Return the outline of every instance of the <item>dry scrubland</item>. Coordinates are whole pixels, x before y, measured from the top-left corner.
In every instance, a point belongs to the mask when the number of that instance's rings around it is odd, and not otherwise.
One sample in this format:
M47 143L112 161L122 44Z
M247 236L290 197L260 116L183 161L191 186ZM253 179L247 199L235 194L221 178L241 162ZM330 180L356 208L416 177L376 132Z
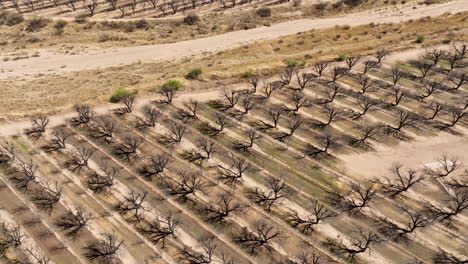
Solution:
M346 27L310 31L299 34L251 44L198 58L197 57L170 62L145 63L95 70L53 75L45 75L34 78L15 78L0 80L5 95L0 100L0 120L15 120L37 113L55 113L68 110L76 103L85 103L98 104L107 102L111 94L118 88L126 88L141 95L155 94L155 90L167 79L174 78L182 80L186 91L193 91L216 88L220 88L224 85L242 82L242 76L249 71L259 71L266 75L274 73L284 65L285 61L293 59L305 63L299 67L307 68L319 59L336 59L341 54L370 54L383 45L390 50L398 50L451 42L466 39L465 29L467 24L466 13L462 13L433 18L425 18L398 24L374 24L350 28ZM203 72L196 80L189 80L184 77L190 69L200 67ZM422 44L416 42L419 35L425 38ZM29 104L22 104L25 99ZM18 88L23 93L18 93Z
M342 65L321 61L301 70L298 61L291 61L267 79L253 72L246 77L248 81L242 90L223 89L219 99L206 102L191 100L176 102L178 83L172 82L159 90L160 98L143 107L136 107L139 97L124 96L119 106L104 115L97 115L90 105L77 105L75 116L60 127L49 128L47 116L33 116L31 127L18 135L3 138L0 150L1 214L0 243L3 262L32 259L32 263L255 263L465 263L468 259L466 254L468 193L468 167L449 153L422 167L402 167L398 163L381 164L390 171L367 178L342 170L341 155L366 153L382 146L388 147L422 136L430 138L440 133L449 133L463 138L468 131L468 47L462 43L448 49L427 49L417 60L403 61L397 65L386 65L387 50L379 50L374 57L342 56ZM354 30L376 30L376 26Z

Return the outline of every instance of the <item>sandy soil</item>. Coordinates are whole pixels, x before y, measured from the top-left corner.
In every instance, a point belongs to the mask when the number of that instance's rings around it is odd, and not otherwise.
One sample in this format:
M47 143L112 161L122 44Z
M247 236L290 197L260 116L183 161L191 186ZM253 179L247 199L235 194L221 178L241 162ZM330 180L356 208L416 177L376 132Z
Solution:
M249 30L232 32L225 34L204 38L168 44L153 45L104 49L95 51L89 54L68 55L60 54L56 51L49 49L35 50L40 53L40 57L33 57L21 60L2 62L2 72L0 72L0 78L17 77L30 75L79 71L134 63L176 59L208 52L216 52L260 40L293 34L313 29L329 28L338 25L347 25L354 26L372 23L397 23L402 21L424 17L441 15L447 12L462 12L468 10L465 0L457 0L446 3L415 8L409 7L392 10L374 10L351 14L332 18L304 19L276 24L270 27L262 27ZM4 56L0 56L1 61Z

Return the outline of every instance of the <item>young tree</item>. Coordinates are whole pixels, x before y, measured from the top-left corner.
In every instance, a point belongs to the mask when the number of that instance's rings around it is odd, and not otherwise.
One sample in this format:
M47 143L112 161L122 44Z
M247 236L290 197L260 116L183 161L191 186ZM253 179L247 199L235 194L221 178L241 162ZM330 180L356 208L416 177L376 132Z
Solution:
M229 157L230 158L230 162L229 167L225 167L222 165L218 165L219 172L220 174L219 176L222 181L228 184L233 184L241 182L243 177L244 173L253 168L252 167L252 166L247 160L243 159L231 154Z
M342 192L336 193L335 201L336 205L353 214L368 206L375 196L377 191L374 185L365 185L353 183L350 190Z
M66 237L76 237L80 231L87 226L89 221L93 219L93 214L88 212L84 207L79 206L74 210L68 209L66 213L58 217L55 222L55 225L66 232Z
M181 82L177 80L167 80L162 86L159 91L159 94L164 98L162 103L171 104L176 94L183 86ZM171 1L168 3L174 3L179 1Z
M437 178L441 178L446 177L453 173L456 170L460 168L461 164L461 163L458 159L454 158L449 158L448 156L444 155L438 159L437 164L439 166L425 166L424 170L426 174L432 177Z
M296 211L291 211L288 215L289 220L293 227L300 229L302 233L309 233L314 231L315 226L316 226L327 219L332 218L338 215L324 206L317 201L313 201L311 209L307 213L307 215L302 215Z
M168 237L175 237L175 232L177 227L179 226L180 222L179 220L173 218L171 214L163 218L158 217L148 222L141 230L153 243L161 243L163 248L165 248L166 241Z
M31 118L32 126L32 127L25 130L25 134L31 136L36 137L40 137L45 132L50 120L49 119L49 118L43 115L36 115Z
M416 170L410 169L403 171L403 164L399 163L395 163L390 170L391 176L382 178L375 181L382 186L383 192L393 198L399 195L404 192L408 191L412 186L420 182L424 179Z
M265 188L261 188L257 187L252 191L251 196L254 202L263 207L264 207L269 211L271 211L272 206L276 206L281 205L283 201L294 195L295 193L294 189L288 186L284 180L283 177L279 177L269 176L266 182Z
M218 195L217 202L206 207L207 217L209 221L223 224L226 223L226 219L230 217L234 213L238 212L242 212L245 208L245 207L234 199L232 193L226 193L222 193Z
M280 230L276 229L271 225L267 223L262 221L257 221L250 232L247 228L242 229L241 233L236 240L239 243L243 245L248 249L251 254L255 254L261 249L265 249L268 251L272 251L271 243L276 240L281 240L284 238Z
M319 61L314 64L312 70L316 73L318 77L322 77L323 73L327 70L329 63L325 61Z
M191 199L189 197L190 195L194 196L198 192L204 192L206 186L201 173L197 171L192 171L180 170L176 172L177 178L167 183L167 187L169 188L171 194L178 196L176 199L184 201Z
M85 125L89 124L96 114L94 110L90 105L84 104L79 104L74 106L74 108L78 115L77 117L72 118L72 123L79 125L83 124Z
M164 153L157 153L148 159L148 161L144 167L141 171L141 175L142 174L147 178L151 180L153 177L158 176L162 176L162 174L165 170L168 165L171 161L171 157L168 154Z
M142 213L145 212L149 212L150 208L144 205L146 199L148 194L146 191L142 193L138 193L132 190L129 194L124 197L124 201L120 202L118 206L117 205L117 210L123 214L126 214L131 213L131 218L135 218L138 222L142 222Z
M84 248L85 250L84 256L91 262L103 264L113 264L118 255L118 254L123 243L123 241L118 239L114 232L112 233L108 233L102 234L102 238L92 243Z

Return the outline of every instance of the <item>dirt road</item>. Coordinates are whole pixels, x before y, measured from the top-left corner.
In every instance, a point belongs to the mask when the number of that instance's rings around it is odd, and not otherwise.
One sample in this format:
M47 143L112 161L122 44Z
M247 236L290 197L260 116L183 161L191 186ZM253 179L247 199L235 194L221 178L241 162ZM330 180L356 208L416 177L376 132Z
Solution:
M216 52L256 41L288 35L313 29L329 28L338 25L347 25L354 26L372 23L395 23L423 17L441 15L447 12L462 12L468 10L467 0L455 0L447 3L427 6L418 6L415 10L411 6L398 9L389 9L373 10L360 13L349 14L337 17L313 19L304 19L276 24L270 27L262 27L249 30L232 32L211 37L167 44L152 45L118 48L97 49L86 54L68 55L61 54L51 49L45 49L37 50L41 57L33 57L21 60L2 62L4 55L0 55L0 78L15 77L30 75L67 72L86 70L143 62L170 60L200 54L206 52Z

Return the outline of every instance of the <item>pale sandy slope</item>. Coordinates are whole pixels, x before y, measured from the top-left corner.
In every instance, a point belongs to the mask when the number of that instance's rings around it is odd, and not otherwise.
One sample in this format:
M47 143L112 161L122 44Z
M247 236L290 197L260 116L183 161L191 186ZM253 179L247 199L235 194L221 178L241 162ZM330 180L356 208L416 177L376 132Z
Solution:
M41 56L20 60L3 62L0 54L1 69L0 78L24 76L28 75L66 72L92 69L143 62L162 60L169 60L199 54L205 52L215 52L238 46L255 41L283 36L314 29L333 27L337 25L347 25L354 26L372 23L395 23L427 16L435 16L450 12L454 13L468 10L468 0L455 0L447 3L427 6L419 6L415 9L410 6L399 9L389 8L345 15L340 17L298 20L276 24L270 27L262 27L249 30L232 32L211 37L167 44L152 45L118 48L98 49L85 54L67 55L57 53L53 50L47 49L39 50Z

